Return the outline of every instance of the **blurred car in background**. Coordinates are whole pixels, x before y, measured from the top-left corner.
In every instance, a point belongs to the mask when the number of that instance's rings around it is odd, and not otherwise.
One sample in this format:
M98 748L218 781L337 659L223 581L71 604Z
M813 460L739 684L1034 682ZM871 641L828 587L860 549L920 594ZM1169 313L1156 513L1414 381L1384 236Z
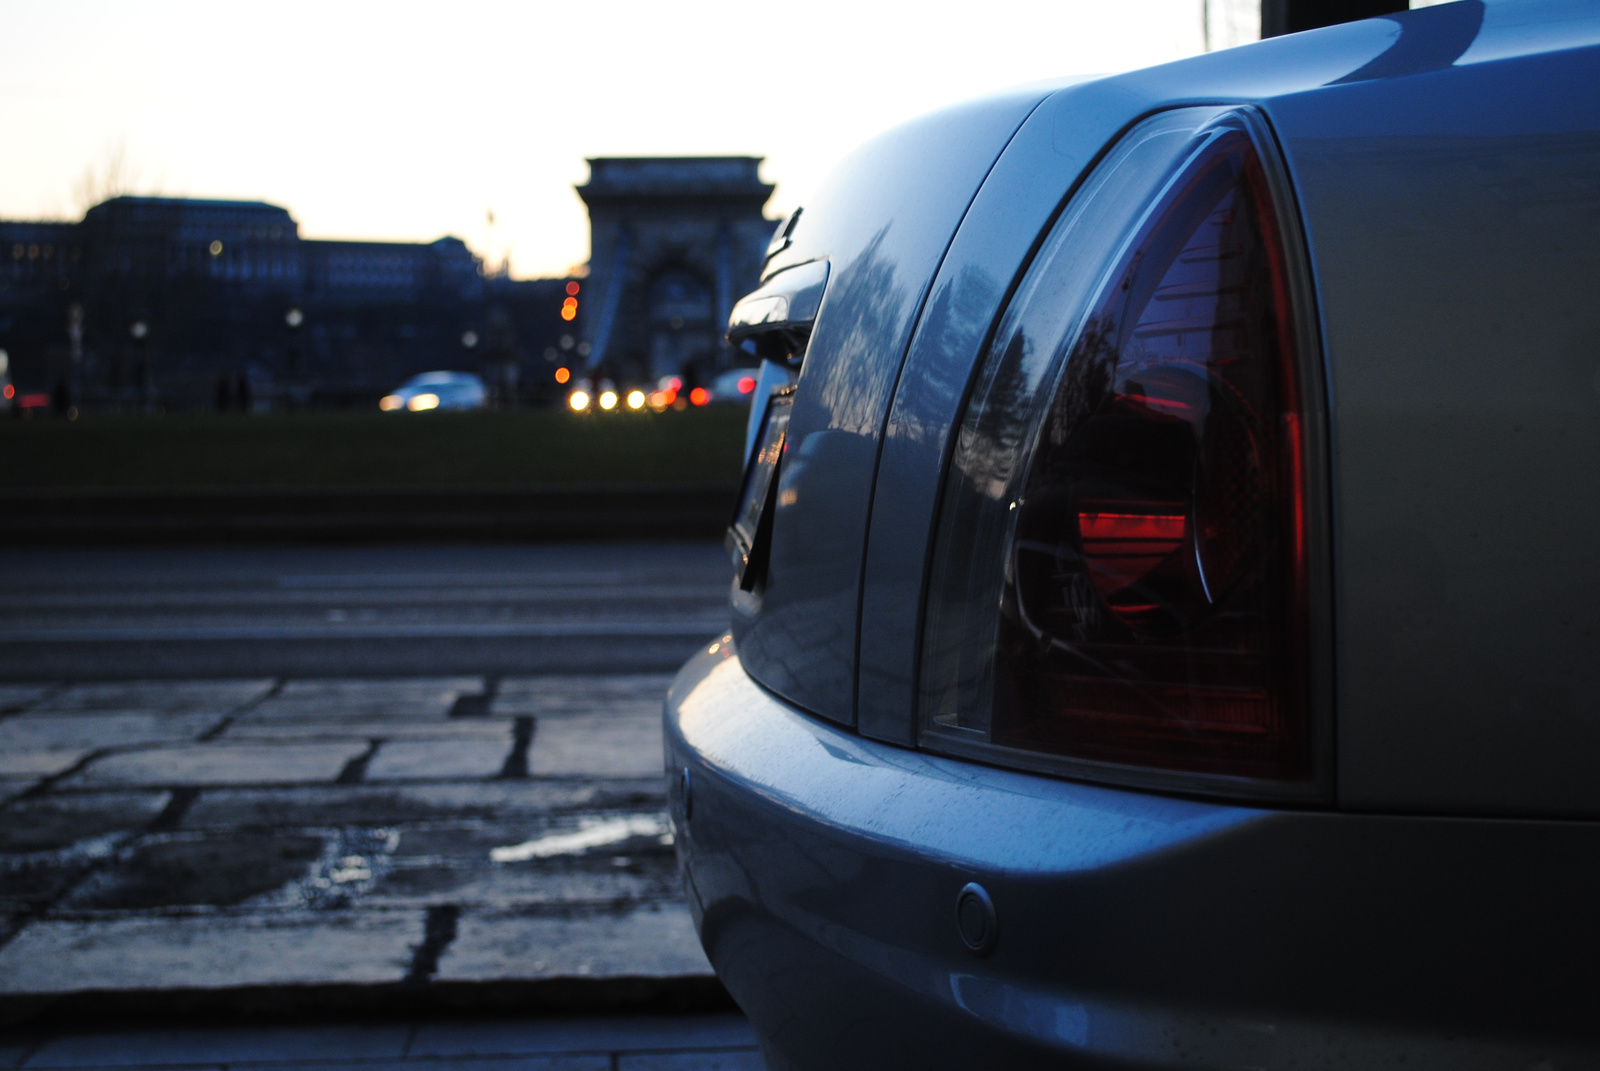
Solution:
M707 956L778 1068L1600 1067L1600 549L1600 6L1569 0L1460 0L1071 85L1030 88L930 115L864 146L774 238L758 291L736 304L730 334L799 379L759 397L742 497L730 532L732 628L682 669L665 707L668 788L685 888Z
M414 376L380 401L378 406L385 411L399 411L460 410L482 408L487 404L487 391L483 380L475 374L449 371L433 371Z

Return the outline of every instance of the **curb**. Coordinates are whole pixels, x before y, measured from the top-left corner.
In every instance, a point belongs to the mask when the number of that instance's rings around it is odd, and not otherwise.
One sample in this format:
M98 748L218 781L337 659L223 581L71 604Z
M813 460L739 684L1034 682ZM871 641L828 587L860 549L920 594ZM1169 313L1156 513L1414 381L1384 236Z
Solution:
M450 982L246 986L209 989L93 990L60 993L0 995L0 1031L11 1032L60 1028L79 1029L91 1021L96 1028L201 1023L208 1026L362 1020L369 1021L589 1014L696 1014L740 1011L719 980L714 975L687 975Z
M492 488L329 488L59 489L0 492L0 546L202 543L399 542L454 540L561 540L714 539L722 537L735 503L736 488L720 485L578 485Z

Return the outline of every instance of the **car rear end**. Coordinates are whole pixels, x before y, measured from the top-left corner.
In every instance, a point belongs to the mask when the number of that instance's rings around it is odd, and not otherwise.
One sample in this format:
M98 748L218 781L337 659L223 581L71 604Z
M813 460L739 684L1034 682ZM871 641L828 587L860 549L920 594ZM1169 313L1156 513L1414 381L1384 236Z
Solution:
M667 701L668 768L686 886L710 960L763 1037L773 1067L980 1066L1590 1065L1600 1060L1592 1002L1599 990L1600 726L1594 688L1600 595L1600 371L1600 242L1600 19L1579 4L1462 3L1305 34L1098 82L1015 95L931 117L869 145L777 240L758 295L771 363L800 368L797 388L776 396L734 532L733 630L686 665Z

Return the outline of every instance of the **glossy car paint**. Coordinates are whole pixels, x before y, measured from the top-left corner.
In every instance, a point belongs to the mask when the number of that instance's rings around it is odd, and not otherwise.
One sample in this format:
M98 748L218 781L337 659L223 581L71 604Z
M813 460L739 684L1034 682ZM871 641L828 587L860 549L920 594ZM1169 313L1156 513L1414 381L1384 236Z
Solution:
M992 168L940 261L886 413L859 603L859 735L823 724L790 678L772 674L782 636L754 659L741 640L766 628L771 600L727 640L686 667L667 702L668 772L693 772L695 821L672 799L687 887L712 962L768 1042L772 1066L1099 1066L1365 1066L1404 1058L1411 1067L1591 1066L1600 1063L1600 1031L1589 1008L1597 985L1600 785L1593 654L1600 618L1593 534L1600 516L1600 303L1592 298L1600 270L1600 20L1592 4L1465 2L1299 35L1058 91L1032 111ZM1030 252L1077 179L1121 129L1160 108L1193 103L1253 103L1281 140L1310 249L1327 369L1338 781L1331 808L1288 811L1189 801L992 769L899 747L914 740L917 628L941 471L974 363ZM997 907L1001 938L992 956L974 958L957 935L954 898L968 880L984 883ZM840 637L856 628L840 584L792 640L828 633L826 711L839 720ZM781 514L774 534L865 515L857 499L829 499L827 508ZM843 364L821 381L845 401L854 381ZM796 537L787 545L797 576L818 547ZM868 494L858 478L832 488Z
M1600 555L1590 533L1600 532L1600 51L1600 13L1591 6L1587 24L1565 23L1575 46L1553 55L1519 56L1461 31L1445 40L1465 54L1433 71L1406 78L1354 80L1277 102L1271 112L1299 181L1303 212L1315 253L1331 384L1337 499L1339 801L1349 807L1461 814L1600 815ZM1490 33L1521 5L1488 7L1482 33ZM1466 28L1474 4L1439 7Z
M1600 562L1580 534L1600 529L1600 351L1600 304L1589 296L1600 273L1600 191L1585 177L1600 168L1597 18L1574 3L1480 5L1470 1L1251 46L1276 52L1244 72L1208 69L1222 54L1062 91L1040 106L1007 148L959 229L909 351L884 438L861 601L859 728L877 738L910 744L920 599L942 466L975 358L1029 247L1092 155L1135 117L1161 106L1214 101L1259 103L1282 138L1312 249L1327 352L1334 466L1339 798L1350 805L1459 813L1600 814L1595 638L1600 635ZM1295 86L1307 73L1285 46L1313 43L1320 85ZM1465 125L1462 100L1495 101ZM1561 40L1561 56L1516 54Z
M857 612L872 486L883 422L914 321L938 264L973 195L1018 125L1046 94L1044 89L1021 92L952 110L902 127L858 152L803 212L787 247L768 264L766 276L805 262L825 259L831 262L827 285L807 353L791 422L765 593L734 598L732 620L746 658L767 686L814 713L845 725L854 723ZM936 169L921 165L932 154L943 161Z

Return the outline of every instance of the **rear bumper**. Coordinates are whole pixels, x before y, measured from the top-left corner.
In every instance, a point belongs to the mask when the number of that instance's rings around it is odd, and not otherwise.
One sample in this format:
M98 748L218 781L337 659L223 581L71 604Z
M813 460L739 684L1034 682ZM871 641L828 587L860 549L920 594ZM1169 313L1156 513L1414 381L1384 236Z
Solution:
M1600 824L1271 811L1114 790L1003 771L875 743L803 715L755 685L727 641L691 660L674 684L666 708L666 760L686 891L710 961L764 1039L774 1067L1197 1066L1374 1066L1405 1058L1411 1067L1600 1066ZM966 882L981 881L994 900L1000 935L992 954L978 958L961 941L954 916L957 894ZM684 818L683 770L689 771L692 817Z

